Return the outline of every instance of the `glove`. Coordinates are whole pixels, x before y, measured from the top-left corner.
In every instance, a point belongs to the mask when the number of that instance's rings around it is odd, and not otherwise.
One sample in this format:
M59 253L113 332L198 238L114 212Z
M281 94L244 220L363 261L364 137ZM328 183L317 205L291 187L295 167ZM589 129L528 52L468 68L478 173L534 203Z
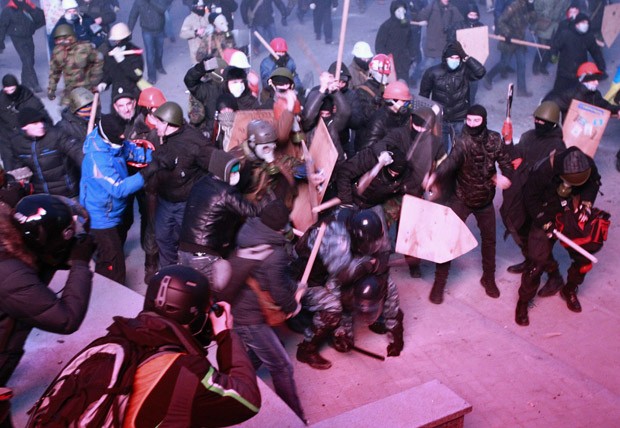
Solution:
M102 82L98 84L96 88L97 92L101 93L106 90L107 86L107 83L103 82Z
M506 120L503 125L502 128L501 133L503 138L506 143L512 142L513 138L513 127L512 122Z
M388 151L382 151L379 156L378 158L378 162L382 164L384 166L391 165L389 164L393 163L392 153Z
M517 170L521 164L523 160L523 158L517 158L511 161L514 170Z
M512 41L511 37L507 36L504 36L506 44L507 43L511 43Z
M55 100L56 98L56 96L55 91L51 90L48 89L47 98L51 101Z
M553 236L554 223L550 221L550 222L545 223L542 227L545 232L546 232L546 236L550 239L552 239L554 235Z
M589 202L583 201L578 207L575 211L576 214L578 214L578 219L579 223L586 223L590 217L591 215L591 208L592 204Z
M458 54L462 59L468 56L461 44L460 42L456 41L457 42L453 42L453 45L456 50L457 50Z
M550 62L553 64L557 64L559 61L559 56L557 55L552 55L550 59Z
M81 234L76 237L76 241L74 243L69 256L69 263L71 264L72 261L82 261L88 264L91 259L96 247L93 236L89 234Z

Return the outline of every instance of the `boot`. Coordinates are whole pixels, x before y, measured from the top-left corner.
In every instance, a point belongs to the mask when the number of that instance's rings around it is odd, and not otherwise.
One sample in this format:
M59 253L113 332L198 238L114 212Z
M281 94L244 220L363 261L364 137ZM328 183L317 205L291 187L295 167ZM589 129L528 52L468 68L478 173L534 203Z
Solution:
M506 270L510 273L517 274L521 274L525 271L527 262L524 260L523 262L509 266Z
M494 276L488 275L483 275L480 281L481 284L484 288L487 295L492 298L500 298L500 291L497 286Z
M558 269L556 269L548 273L548 278L544 285L538 292L538 296L545 297L553 296L564 286L564 282L561 274Z
M443 301L443 294L446 284L446 280L441 280L436 277L433 286L429 296L430 301L435 304L441 304Z
M582 310L582 308L576 294L577 287L569 287L569 284L568 284L562 288L560 292L561 297L566 301L568 309L579 314Z
M317 346L314 339L310 342L306 341L301 342L298 346L296 355L296 359L300 362L305 363L311 366L312 368L320 370L325 370L329 369L333 365L330 361L322 357L317 350Z
M529 326L528 307L528 302L524 302L519 300L516 307L515 321L518 325L523 326Z
M147 285L153 276L154 276L158 269L159 259L159 253L153 254L145 254L145 271L144 281Z

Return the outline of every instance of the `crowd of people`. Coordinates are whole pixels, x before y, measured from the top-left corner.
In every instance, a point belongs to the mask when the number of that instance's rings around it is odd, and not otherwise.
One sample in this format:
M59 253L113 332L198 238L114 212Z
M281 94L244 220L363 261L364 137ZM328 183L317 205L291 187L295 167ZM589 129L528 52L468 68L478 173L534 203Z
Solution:
M185 426L201 426L217 412L221 425L241 422L257 413L261 403L253 371L263 365L270 371L276 393L303 421L307 420L297 392L291 359L273 326L284 324L303 335L295 359L321 371L332 366L318 351L326 341L341 353L355 349L354 321L386 336L388 357L398 357L404 348L404 315L389 267L404 195L431 199L450 207L462 221L475 216L482 240L482 288L491 299L501 296L496 281L496 188L503 192L501 219L525 258L507 270L522 276L514 322L529 325L528 306L534 297L560 294L572 312L583 310L576 294L593 263L574 248L567 249L572 262L565 281L554 258L555 228L570 234L572 223L593 231L591 251L599 250L610 215L594 207L602 178L592 157L562 141L562 123L573 99L603 108L620 118L619 93L600 94L597 84L609 74L600 44L600 17L575 1L495 0L495 32L502 37L500 61L489 70L458 42L456 30L481 26L478 5L469 1L393 1L373 43L356 41L349 64L335 62L318 76L319 85L305 88L285 37L276 37L273 4L281 12L283 27L296 6L299 21L312 9L317 40L333 41L331 15L334 1L296 2L241 0L242 24L266 37L268 42L242 45L234 30L235 0L183 0L189 8L178 35L189 43L190 64L182 80L189 95L187 112L156 86L165 76L164 38L175 38L169 11L173 0L135 0L130 6L127 24L116 19L121 5L113 0L61 0L55 19L29 0L8 0L0 16L0 51L9 35L22 63L22 77L4 73L0 98L0 266L0 387L7 387L32 327L67 334L79 328L88 306L92 277L88 264L94 259L95 272L121 284L126 284L125 241L134 220L134 201L138 201L141 245L145 253L144 281L148 286L143 311L134 319L117 319L109 330L140 346L169 347L170 353L148 355L168 367L146 396L130 401L128 416L147 425L175 421ZM532 73L547 75L551 63L558 63L554 87L532 113L532 128L516 139L509 121L499 132L488 128L486 108L475 101L479 82L492 91L494 77L516 72L516 96L532 97L526 86L525 46L511 42L524 39L528 25L550 49L534 58ZM293 209L303 188L336 202L300 231ZM331 178L313 166L307 150L326 129L338 157ZM49 80L46 92L40 87L34 65L33 33L46 24L49 30ZM183 416L164 412L173 401L175 378L196 386ZM429 302L441 305L451 265L437 262ZM63 292L58 297L46 287L56 270L71 270ZM61 118L55 125L38 94L54 101L60 88ZM217 341L219 370L214 373L201 346ZM263 46L268 52L256 73L247 58ZM405 256L411 277L421 277L420 258ZM0 426L11 426L8 401L1 401ZM99 98L110 90L109 113L102 114ZM235 120L239 111L254 112L246 124ZM131 36L139 22L143 49ZM140 411L156 403L160 412ZM540 289L542 274L549 277Z

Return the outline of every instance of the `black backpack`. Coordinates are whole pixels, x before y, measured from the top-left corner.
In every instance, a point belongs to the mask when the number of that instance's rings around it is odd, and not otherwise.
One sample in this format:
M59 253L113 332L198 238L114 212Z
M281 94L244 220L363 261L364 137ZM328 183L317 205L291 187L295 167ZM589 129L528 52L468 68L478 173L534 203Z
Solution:
M64 428L78 427L85 428L122 427L129 400L134 384L134 377L139 366L144 362L149 361L163 352L183 352L196 353L192 346L151 346L139 345L121 334L114 334L114 324L109 327L110 333L93 341L72 358L52 382L40 398L29 411L30 416L27 427ZM177 333L181 344L186 345L181 327L177 326ZM167 319L166 324L174 328L174 324Z

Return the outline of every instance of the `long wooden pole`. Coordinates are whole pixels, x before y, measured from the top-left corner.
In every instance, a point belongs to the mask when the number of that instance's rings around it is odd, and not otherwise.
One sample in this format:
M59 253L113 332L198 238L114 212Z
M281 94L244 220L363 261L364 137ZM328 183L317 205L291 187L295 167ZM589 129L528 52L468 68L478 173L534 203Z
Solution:
M307 284L311 271L319 251L320 246L327 226L326 223L322 223L318 230L317 236L308 261L303 274L301 281L302 284Z
M93 99L90 116L87 128L87 134L90 134L94 128L94 125L96 117L99 102L99 98L100 96L99 92L96 92Z
M278 54L273 50L268 42L262 37L258 31L253 31L254 34L260 42L266 49L276 60L280 58Z
M345 41L346 31L348 19L350 0L344 0L343 7L341 24L339 42L335 75L335 79L337 82L340 78L344 47Z
M584 249L558 230L554 229L553 234L561 241L566 244L579 253L594 263L598 263L598 259L593 255Z
M536 43L526 41L512 38L509 43L511 43L524 46L532 47L549 50L551 47L547 45ZM491 34L488 35L489 38L501 41L506 41L506 38L503 36Z

